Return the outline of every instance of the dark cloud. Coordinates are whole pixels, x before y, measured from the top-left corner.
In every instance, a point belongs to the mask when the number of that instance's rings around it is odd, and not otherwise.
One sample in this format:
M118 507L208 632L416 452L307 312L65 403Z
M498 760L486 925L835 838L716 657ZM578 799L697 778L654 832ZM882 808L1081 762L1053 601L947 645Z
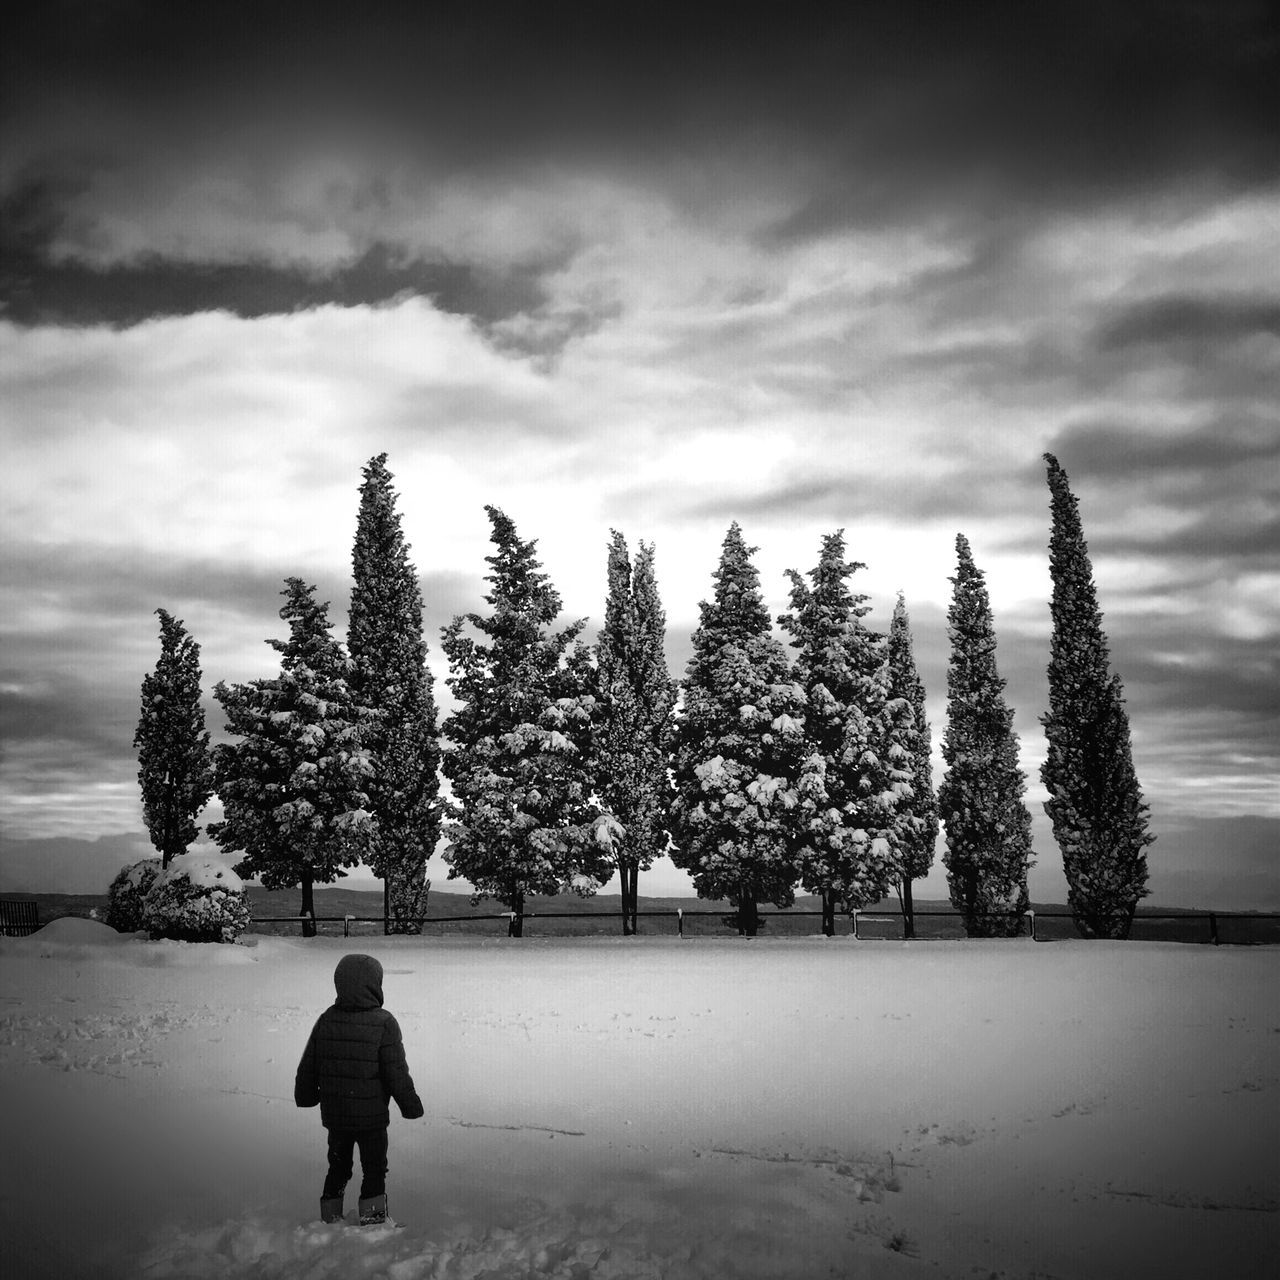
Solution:
M1146 484L1156 486L1171 477L1191 477L1199 486L1213 486L1216 477L1231 476L1242 466L1256 471L1274 467L1280 475L1280 421L1252 421L1233 418L1217 420L1196 430L1172 433L1111 421L1079 422L1055 434L1049 448L1072 475L1101 481L1140 474ZM1030 468L1044 482L1044 464L1039 460Z
M6 744L6 752L12 758L17 744L53 740L65 743L77 743L88 757L98 757L119 751L121 720L118 696L102 686L72 673L62 672L56 679L43 679L0 689L0 740ZM19 673L9 670L2 675L11 682ZM134 704L133 716L136 721L137 708ZM131 724L126 738L132 736Z
M299 575L316 585L318 598L331 602L330 617L338 627L344 625L351 580L340 571L315 575L284 563L275 566L247 565L224 559L179 554L124 556L115 551L73 545L49 547L37 544L19 544L9 548L0 581L0 589L40 598L46 605L75 616L82 627L91 618L93 627L117 634L122 624L135 624L149 645L159 630L153 611L161 606L178 616L186 613L263 619L271 635L285 634L278 617L285 577ZM419 576L428 624L444 623L455 613L472 606L474 585L460 573L436 570ZM91 635L61 630L54 636L41 628L27 629L19 617L11 616L11 652L21 642L37 645L45 656L65 645L68 653L77 654L96 643Z
M1204 633L1188 634L1186 628L1177 628L1167 617L1126 617L1114 631L1123 648L1123 673L1126 686L1140 691L1143 704L1155 712L1192 715L1207 711L1231 713L1235 717L1254 722L1260 732L1280 744L1280 655L1271 636L1255 639Z
M1245 570L1248 561L1263 561L1275 566L1280 555L1280 512L1260 518L1247 508L1235 503L1225 503L1172 532L1135 530L1132 534L1108 537L1107 548L1113 554L1142 554L1235 561L1238 570Z
M1273 122L1280 116L1280 81L1274 5L1240 0L1211 5L1143 0L1097 7L1068 3L949 6L902 0L844 6L594 5L557 0L526 6L380 4L357 11L336 3L262 3L209 16L187 6L129 0L105 3L27 5L0 54L10 127L36 149L45 118L70 101L144 120L150 132L170 128L191 147L231 133L247 145L270 132L279 144L325 136L352 146L367 138L426 164L431 173L511 171L531 161L576 164L661 182L703 211L725 197L697 173L704 159L745 172L801 168L810 175L772 234L800 239L849 222L894 222L908 211L936 216L946 208L985 218L1021 207L1153 192L1174 175L1236 186L1267 181L1280 173ZM132 138L124 127L116 147L127 152Z
M1144 555L1151 558L1152 581L1143 588L1149 593L1169 571L1169 559L1178 560L1184 590L1195 590L1247 569L1274 565L1280 552L1280 420L1265 407L1256 412L1218 414L1201 427L1170 432L1114 421L1081 422L1062 429L1047 444L1072 479L1093 554ZM1164 508L1179 518L1175 527L1123 520L1124 513L1133 508ZM1020 485L1045 485L1044 463L1027 461L1020 469ZM1029 550L1044 544L1033 532L1001 541L1002 550ZM1105 528L1105 541L1090 537L1090 528Z
M779 235L803 237L857 218L895 219L904 213L964 209L971 215L1015 220L1035 208L1152 194L1175 174L1231 185L1268 181L1280 165L1272 126L1280 100L1274 8L1268 4L1224 5L1121 3L1104 7L1068 4L957 6L898 5L865 18L861 6L850 6L847 23L830 44L831 58L849 73L843 85L822 59L804 131L824 145L834 161L806 205L776 228Z
M152 318L221 310L246 318L291 313L326 304L342 306L379 305L410 295L428 297L443 311L472 316L483 326L538 307L544 299L533 268L525 266L503 271L411 257L382 243L376 244L354 261L331 270L281 265L264 260L213 263L152 257L99 267L66 256L55 260L48 250L60 224L56 210L37 218L29 191L19 190L0 209L0 313L18 325L133 325Z
M765 490L745 483L739 493L722 484L711 495L701 488L672 492L680 517L696 519L827 519L837 526L877 517L889 517L915 524L972 520L1006 513L1037 500L1039 495L1026 483L1024 469L981 461L950 465L933 476L920 471L903 484L889 483L881 476L827 467L822 473L781 476Z
M1096 342L1100 350L1106 352L1143 344L1158 345L1186 344L1200 346L1234 342L1259 334L1280 335L1280 299L1264 297L1224 298L1204 298L1174 295L1147 301L1127 307L1118 315L1104 318L1097 329Z
M206 557L121 554L115 550L73 545L18 544L9 549L0 583L9 590L36 594L57 608L75 609L78 617L94 619L97 624L114 628L127 618L136 618L152 632L148 617L158 606L179 613L197 603L235 612L252 612L258 603L269 600L280 590L287 568L279 573Z

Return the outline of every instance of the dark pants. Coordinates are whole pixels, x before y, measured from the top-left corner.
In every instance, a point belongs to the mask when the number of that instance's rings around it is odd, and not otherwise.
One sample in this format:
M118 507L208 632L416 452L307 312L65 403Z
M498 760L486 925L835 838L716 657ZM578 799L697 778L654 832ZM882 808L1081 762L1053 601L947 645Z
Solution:
M362 1180L360 1195L362 1199L385 1194L385 1177L387 1170L388 1128L382 1127L357 1133L328 1130L328 1171L322 1194L325 1199L341 1197L352 1174L354 1149L358 1144L361 1164Z

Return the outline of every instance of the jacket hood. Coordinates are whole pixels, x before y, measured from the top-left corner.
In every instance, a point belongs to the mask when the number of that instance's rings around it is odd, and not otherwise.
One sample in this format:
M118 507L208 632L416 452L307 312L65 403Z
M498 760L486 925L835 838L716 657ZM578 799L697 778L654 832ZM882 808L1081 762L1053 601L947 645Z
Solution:
M335 969L334 980L337 996L337 1005L344 1010L364 1010L383 1007L383 968L376 958L362 954L349 954L342 958Z

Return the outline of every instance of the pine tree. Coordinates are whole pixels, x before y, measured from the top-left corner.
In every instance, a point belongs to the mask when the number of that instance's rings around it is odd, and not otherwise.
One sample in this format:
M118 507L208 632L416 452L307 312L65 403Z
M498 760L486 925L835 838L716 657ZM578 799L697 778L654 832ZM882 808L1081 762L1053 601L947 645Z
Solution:
M948 617L951 654L948 676L948 718L942 753L949 769L938 793L939 810L946 829L946 863L951 902L964 916L969 936L1010 936L1022 931L1021 915L1028 906L1027 872L1031 862L1030 816L1024 803L1025 777L1018 764L1018 742L1003 694L1005 682L997 673L993 621L983 573L974 564L967 539L957 535L958 570Z
M297 577L287 579L280 617L290 625L289 639L268 641L282 656L279 676L229 686L220 681L214 691L227 717L227 729L238 741L217 746L214 756L217 791L224 805L225 820L209 828L221 848L246 853L235 869L239 874L257 877L267 889L302 887L301 916L314 919L313 884L332 882L369 855L376 827L365 788L372 766L362 740L373 714L354 701L348 681L351 664L332 634L326 605L315 601L313 588ZM307 923L303 933L314 936L314 923Z
M724 538L712 602L703 601L685 679L683 712L678 722L672 770L677 794L672 810L673 862L690 873L700 898L727 898L735 907L739 931L753 937L759 928L758 906L763 900L784 907L792 904L798 871L793 851L804 740L805 693L794 678L783 646L773 637L751 554L735 521Z
M797 834L800 877L805 889L822 897L824 934L833 935L836 907L851 910L881 901L898 875L898 815L910 798L910 761L901 738L910 729L909 708L891 700L885 640L864 626L867 596L850 592L846 580L864 564L846 561L843 530L824 536L819 563L810 573L811 586L795 570L789 570L792 612L778 619L797 647L795 674L806 694L805 757L801 776Z
M913 880L925 877L932 866L939 829L937 806L932 780L932 742L925 704L925 691L915 663L909 617L903 596L899 592L889 632L889 678L891 697L905 701L912 711L911 723L906 736L906 748L911 761L912 794L903 808L900 826L898 893L904 920L904 937L914 937Z
M613 530L608 557L608 593L604 624L596 648L600 710L593 765L596 788L606 810L620 823L623 832L616 844L616 859L620 877L624 935L636 933L639 872L650 868L667 847L671 788L668 766L676 688L668 672L664 650L665 620L653 571L654 548L641 542L633 568L624 535Z
M422 619L423 605L417 576L410 562L385 453L371 459L365 468L353 555L353 582L347 642L353 665L350 682L356 701L377 712L364 741L374 767L366 786L377 825L370 854L370 867L384 882L384 929L392 933L419 933L430 884L426 877L427 862L435 848L441 824L438 802L439 751L431 673L427 667Z
M443 726L448 741L442 765L455 793L447 829L449 876L466 878L476 890L474 901L494 895L512 910L512 934L520 934L526 895L571 891L587 897L610 875L619 825L593 802L590 767L595 699L591 692L595 677L586 648L575 642L586 621L579 620L557 633L547 629L560 613L561 600L535 556L536 543L521 541L512 522L499 508L488 506L496 553L487 557L490 613L459 615L443 631L442 647L450 662L449 684L459 705ZM468 624L480 638L463 633Z
M1045 454L1053 515L1050 545L1052 641L1049 668L1049 712L1042 717L1049 749L1040 774L1050 796L1045 807L1061 850L1068 887L1068 903L1082 937L1127 938L1138 901L1147 894L1147 847L1155 838L1147 830L1147 810L1133 767L1129 726L1120 679L1109 672L1109 653L1076 499L1055 456Z
M161 607L155 611L160 620L161 653L154 671L144 677L141 687L141 712L133 743L139 754L138 780L141 788L144 818L154 846L160 853L162 869L187 849L199 832L194 820L213 792L213 769L201 698L200 648L182 624Z

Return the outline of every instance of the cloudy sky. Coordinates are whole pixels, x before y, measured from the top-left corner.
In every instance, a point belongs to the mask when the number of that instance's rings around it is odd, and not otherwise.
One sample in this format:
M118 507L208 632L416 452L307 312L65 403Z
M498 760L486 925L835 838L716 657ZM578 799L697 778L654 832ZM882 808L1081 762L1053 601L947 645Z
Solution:
M1151 852L1153 902L1280 909L1280 278L1280 24L1274 4L1238 0L983 5L859 4L812 21L799 6L601 4L224 6L52 1L11 20L0 56L0 427L4 444L0 626L0 888L93 891L146 851L131 748L140 682L158 654L156 606L181 616L202 647L206 684L271 674L283 577L314 580L344 627L360 467L387 451L425 596L438 698L447 703L437 628L481 599L490 502L533 538L571 616L602 616L608 530L655 541L673 670L681 672L726 526L742 523L775 612L786 606L784 570L814 565L822 533L844 527L878 626L906 592L937 743L945 720L946 610L958 531L986 573L1037 826L1033 897L1063 900L1061 863L1040 809L1048 627L1048 498L1040 454L1056 452L1080 500L1115 664L1126 685L1137 767L1160 839ZM641 883L654 893L687 883L668 866Z

